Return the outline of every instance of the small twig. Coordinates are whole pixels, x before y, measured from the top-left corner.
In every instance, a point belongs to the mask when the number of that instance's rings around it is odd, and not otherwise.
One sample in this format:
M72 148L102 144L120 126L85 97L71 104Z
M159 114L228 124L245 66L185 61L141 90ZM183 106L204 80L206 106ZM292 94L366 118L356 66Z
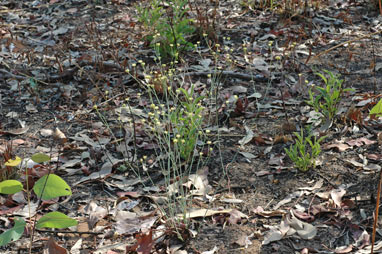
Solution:
M316 174L320 177L322 178L334 188L337 188L338 186L331 182L327 177L320 173L315 171L315 175Z
M82 67L92 65L103 69L103 71L107 72L113 70L115 70L119 72L124 72L125 70L120 65L112 63L104 62L97 63L88 61L81 60L78 64L75 64L76 66L65 71L58 75L54 74L43 79L38 79L29 75L23 73L18 70L14 70L20 75L14 74L4 69L0 69L0 79L14 78L15 79L19 80L23 80L26 78L31 78L35 80L37 82L46 85L48 85L48 83L59 81L64 79L68 79L73 77L76 72Z
M358 41L362 39L370 37L377 34L382 33L382 30L381 30L361 36L354 39L349 40L332 47L314 56L313 59L315 59L323 55L328 53L333 50L346 44L352 43L353 42Z
M75 231L59 230L50 230L36 229L37 232L44 233L51 233L56 234L60 233L65 234L81 234L79 235L86 234L97 235L104 234L104 232L99 232L83 231L85 232L79 231Z
M132 158L132 163L134 160L134 158L137 158L137 144L136 135L137 137L136 130L136 123L134 115L132 111L132 109L130 103L127 104L130 111L130 114L132 118L133 130L133 134L134 150L134 154ZM127 144L125 141L125 146L127 146Z
M269 79L263 76L259 77L260 76L256 76L249 74L241 73L230 71L222 71L217 73L214 71L206 71L204 72L187 72L180 75L178 76L201 76L206 77L209 75L217 74L225 78L231 77L232 78L236 78L244 80L260 82L265 82Z
M2 75L0 75L1 80L2 79L13 78L18 80L22 80L29 77L29 76L26 75L21 73L23 75L17 75L3 69L0 69L0 73L4 74Z
M279 89L281 98L284 112L285 118L288 124L289 127L290 124L289 119L286 108L285 101L283 94L283 92L280 86L278 87Z
M104 69L106 71L110 69L113 69L121 72L125 72L125 69L119 64L112 63L103 61L97 61L99 62L91 61L81 60L78 65L82 67L90 65L97 66Z
M376 94L376 60L375 49L374 40L371 40L372 46L373 66L373 75L374 83L373 81L374 94ZM382 1L382 0L379 0L381 1Z

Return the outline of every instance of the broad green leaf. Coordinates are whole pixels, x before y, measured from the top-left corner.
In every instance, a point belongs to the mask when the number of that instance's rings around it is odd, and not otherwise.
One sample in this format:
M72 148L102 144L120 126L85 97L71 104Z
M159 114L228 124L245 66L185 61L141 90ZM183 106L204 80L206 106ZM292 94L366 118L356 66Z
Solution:
M382 116L382 98L371 110L369 114L372 115L376 115L378 117Z
M21 162L22 161L20 157L16 156L16 158L14 159L9 159L5 164L5 166L9 166L14 167L18 166Z
M26 224L24 220L20 218L16 218L18 219L15 219L15 223L14 227L4 232L0 235L0 247L1 247L13 241L17 241L22 235Z
M19 191L23 190L23 186L19 181L15 180L6 180L1 182L0 183L0 193L3 194L13 194L19 192Z
M54 211L56 212L52 212L48 213L39 219L36 225L37 230L38 229L43 228L58 228L63 229L61 228L66 228L77 225L78 223L77 221L60 212Z
M34 191L38 197L40 197L42 193L42 198L43 200L47 200L62 196L67 196L72 195L71 189L69 185L60 177L54 174L47 174L49 175L45 175L38 180L35 184L33 188Z
M45 162L50 161L50 156L47 155L42 153L38 153L33 155L32 155L31 159L35 162L37 163L41 163Z

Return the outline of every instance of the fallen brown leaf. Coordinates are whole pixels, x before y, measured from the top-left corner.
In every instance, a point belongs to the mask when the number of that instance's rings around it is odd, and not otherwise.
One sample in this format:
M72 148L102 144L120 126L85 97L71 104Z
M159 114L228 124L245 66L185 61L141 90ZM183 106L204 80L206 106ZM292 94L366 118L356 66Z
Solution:
M58 245L55 241L53 237L50 237L43 252L45 254L66 254L69 252L66 249Z

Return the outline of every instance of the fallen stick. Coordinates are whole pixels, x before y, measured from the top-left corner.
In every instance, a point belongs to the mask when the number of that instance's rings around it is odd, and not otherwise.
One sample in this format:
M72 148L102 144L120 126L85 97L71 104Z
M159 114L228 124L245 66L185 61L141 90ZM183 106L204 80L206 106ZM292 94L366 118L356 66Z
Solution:
M204 72L188 72L178 75L179 76L201 76L206 77L209 75L216 75L225 77L229 77L236 78L248 81L266 82L269 79L261 75L253 75L249 74L241 73L230 71L206 71Z
M333 50L346 44L352 43L353 42L358 41L365 38L370 37L377 34L382 33L382 30L381 30L368 34L364 35L351 40L346 41L330 48L314 56L313 59L320 57L320 56L328 53Z

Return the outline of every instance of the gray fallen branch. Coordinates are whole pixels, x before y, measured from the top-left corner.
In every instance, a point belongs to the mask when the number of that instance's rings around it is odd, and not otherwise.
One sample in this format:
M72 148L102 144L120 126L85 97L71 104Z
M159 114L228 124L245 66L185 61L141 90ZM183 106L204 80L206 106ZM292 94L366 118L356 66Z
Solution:
M124 72L124 69L120 65L112 63L105 62L95 63L87 61L80 61L74 68L70 68L59 74L53 74L47 77L38 79L30 76L28 74L24 74L23 72L28 73L28 70L22 71L16 70L17 74L18 73L22 75L14 74L4 69L0 69L0 79L12 79L23 80L27 78L32 78L39 82L44 84L49 83L55 82L72 78L75 74L81 67L88 66L93 66L97 67L101 70L107 72L113 71Z
M11 78L21 80L19 79L24 79L27 77L23 76L14 74L9 72L9 71L2 69L0 69L0 79L7 79Z
M106 232L101 232L83 231L78 231L60 230L52 230L38 229L35 231L43 233L61 234L80 234L80 235L85 234L98 235L103 234Z
M54 74L50 76L43 79L36 79L37 82L46 83L56 82L62 80L68 79L73 77L78 70L82 67L87 66L95 66L102 70L106 71L110 71L112 70L120 72L124 72L125 71L120 65L106 62L99 63L95 63L87 61L80 61L76 67L69 69L64 72L60 74ZM219 72L211 71L206 71L204 72L188 72L178 75L178 77L188 76L207 77L210 75L216 75L222 78L234 78L243 80L248 81L262 82L266 82L270 79L260 74L254 74L256 75L249 74L230 71L217 71ZM14 74L4 69L0 69L0 79L6 79L11 78L19 80L22 80L26 78L33 78L28 75L24 74L20 75Z
M209 75L215 75L219 76L223 78L235 78L248 81L265 82L269 80L268 78L262 75L257 74L255 75L248 74L235 72L231 71L223 71L217 72L211 71L208 71L204 72L187 72L180 75L181 76L199 76L206 77Z

